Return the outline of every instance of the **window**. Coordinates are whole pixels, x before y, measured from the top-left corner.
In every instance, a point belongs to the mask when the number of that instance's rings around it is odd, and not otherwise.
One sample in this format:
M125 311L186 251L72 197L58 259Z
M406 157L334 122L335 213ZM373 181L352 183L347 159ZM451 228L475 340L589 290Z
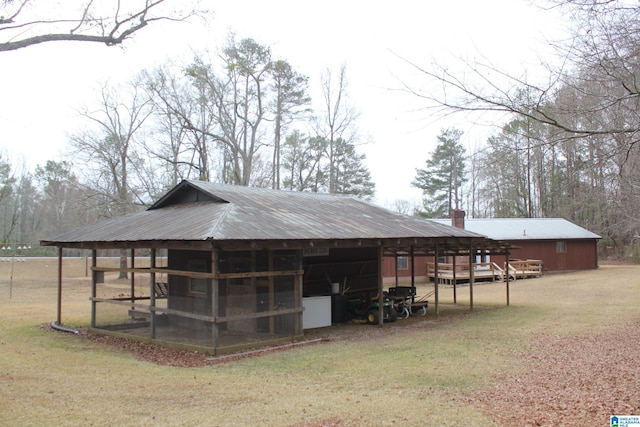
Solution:
M562 254L560 253L566 253L566 242L564 241L557 241L556 244L556 253Z
M208 283L208 279L203 278L189 277L189 294L193 296L198 296L202 297L207 295ZM207 262L204 260L190 260L188 263L188 270L195 272L207 272Z
M406 256L398 256L396 257L397 269L400 270L408 270L408 257Z

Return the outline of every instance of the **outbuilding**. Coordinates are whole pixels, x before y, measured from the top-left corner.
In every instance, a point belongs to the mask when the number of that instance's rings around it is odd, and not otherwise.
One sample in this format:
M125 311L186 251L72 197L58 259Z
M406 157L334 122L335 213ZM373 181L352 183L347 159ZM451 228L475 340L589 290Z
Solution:
M62 261L64 247L91 250L91 329L97 332L163 343L167 345L200 349L212 353L223 353L257 345L270 344L302 337L304 329L331 324L340 297L368 290L383 294L383 258L401 253L413 257L466 256L472 260L479 251L489 248L495 253L505 253L509 246L470 231L402 215L350 197L323 194L270 190L186 180L174 187L145 211L106 220L45 240L40 244L58 247L58 324L62 324ZM119 267L100 265L98 250L121 250L129 261ZM104 276L118 272L130 275L130 286L108 287ZM140 285L140 279L147 277L146 285ZM149 261L139 262L141 255Z
M582 270L598 268L598 257L597 244L600 236L563 218L491 218L479 219L473 218L464 220L461 227L466 230L484 235L491 239L507 242L512 246L508 257L513 260L542 260L544 271ZM501 265L506 261L504 255L491 255L491 261ZM451 219L433 220L443 224L451 224Z

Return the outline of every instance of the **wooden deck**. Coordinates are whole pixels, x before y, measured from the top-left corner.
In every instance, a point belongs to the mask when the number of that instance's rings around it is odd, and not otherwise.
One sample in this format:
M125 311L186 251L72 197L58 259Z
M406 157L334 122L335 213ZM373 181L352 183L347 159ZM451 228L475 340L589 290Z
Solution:
M509 260L509 271L510 279L521 279L526 278L541 277L543 273L543 262L540 260Z
M474 282L487 281L496 281L500 280L505 281L508 273L510 281L533 277L542 277L542 260L510 260L507 271L507 265L500 266L495 263L480 263L472 264ZM469 265L457 265L445 263L438 263L438 282L441 284L468 283L470 280L470 274ZM427 278L429 282L435 282L435 263L427 263Z

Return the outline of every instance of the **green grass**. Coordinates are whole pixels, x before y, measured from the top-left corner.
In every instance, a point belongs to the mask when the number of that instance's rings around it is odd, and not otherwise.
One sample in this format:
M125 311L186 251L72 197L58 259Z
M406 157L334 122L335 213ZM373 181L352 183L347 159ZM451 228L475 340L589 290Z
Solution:
M592 333L640 317L640 266L611 266L595 271L548 275L542 278L519 281L511 285L511 306L505 306L505 289L502 283L474 286L475 311L468 312L468 287L458 288L458 306L451 305L451 288L441 288L441 316L435 319L432 306L426 318L381 328L358 324L367 335L352 341L341 337L331 341L203 368L174 368L138 361L130 355L65 334L44 331L37 326L55 318L55 281L24 280L14 284L14 298L8 301L7 281L0 281L0 387L4 395L0 410L0 425L218 425L222 426L253 425L278 426L317 422L330 419L342 420L347 425L450 425L493 426L489 418L465 400L465 394L489 385L498 372L515 373L528 368L518 355L531 349L536 340L549 336ZM79 326L89 323L88 288L72 281L64 291L63 320Z

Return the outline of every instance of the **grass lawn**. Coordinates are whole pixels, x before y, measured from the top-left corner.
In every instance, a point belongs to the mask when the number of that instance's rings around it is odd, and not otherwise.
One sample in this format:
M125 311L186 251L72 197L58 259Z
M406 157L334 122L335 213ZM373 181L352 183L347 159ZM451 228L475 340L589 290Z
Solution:
M517 356L545 337L594 333L640 318L640 266L605 266L593 271L546 275L542 278L517 281L511 285L511 306L505 306L505 286L501 282L474 286L474 312L468 311L468 287L458 287L458 304L453 306L451 287L441 287L440 317L435 317L432 304L427 315L383 326L355 325L325 331L330 341L201 368L175 368L139 361L134 356L72 335L47 331L39 326L56 318L56 261L30 260L14 263L11 296L9 300L10 262L0 262L0 425L208 425L231 426L348 425L359 426L414 425L438 425L493 426L493 422L464 396L489 385L498 373L517 373L527 368L525 360ZM78 327L89 325L89 289L84 260L64 260L63 323Z

